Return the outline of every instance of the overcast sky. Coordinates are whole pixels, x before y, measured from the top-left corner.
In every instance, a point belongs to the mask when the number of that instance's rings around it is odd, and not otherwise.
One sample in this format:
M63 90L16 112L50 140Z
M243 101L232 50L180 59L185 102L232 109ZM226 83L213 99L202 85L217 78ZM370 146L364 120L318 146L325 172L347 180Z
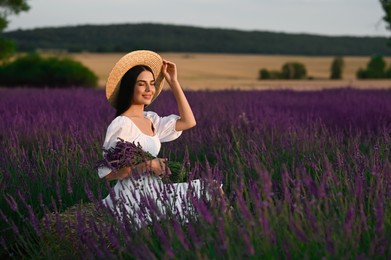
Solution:
M329 35L385 36L391 36L391 31L385 30L385 23L380 19L384 16L379 0L231 0L92 0L30 0L31 11L10 17L11 22L6 30L27 29L39 27L92 24L133 23L148 22L183 25L191 25L212 28L228 28L248 30L258 30Z

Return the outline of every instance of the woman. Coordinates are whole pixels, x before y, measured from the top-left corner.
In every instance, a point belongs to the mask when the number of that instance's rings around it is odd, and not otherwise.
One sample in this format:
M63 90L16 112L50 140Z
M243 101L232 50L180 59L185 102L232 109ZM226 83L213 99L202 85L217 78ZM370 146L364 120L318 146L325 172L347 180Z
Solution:
M115 146L118 138L131 142L139 143L145 151L149 152L154 156L158 155L162 143L174 140L180 136L182 132L195 126L196 122L193 112L178 81L176 65L170 61L164 60L156 53L149 51L134 51L121 58L114 67L109 76L106 86L106 96L112 106L117 110L116 117L108 127L104 143L105 149ZM171 174L166 166L166 159L158 158L131 167L125 167L116 171L112 171L108 168L99 168L98 172L100 177L109 180L118 180L111 193L103 202L112 209L121 217L127 216L139 226L147 225L153 216L159 218L169 212L178 216L183 220L187 221L187 216L191 209L189 192L199 198L203 189L199 180L195 180L190 183L179 183L170 185L162 183L161 178L164 174ZM158 95L162 89L165 79L168 83L176 100L180 116L172 115L161 117L154 112L144 110Z

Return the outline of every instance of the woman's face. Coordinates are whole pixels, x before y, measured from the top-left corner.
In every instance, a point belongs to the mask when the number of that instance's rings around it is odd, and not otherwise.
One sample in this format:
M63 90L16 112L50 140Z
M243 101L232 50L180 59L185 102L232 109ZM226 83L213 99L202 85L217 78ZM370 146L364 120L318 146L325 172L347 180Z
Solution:
M155 93L155 81L153 75L150 71L142 71L137 78L135 85L133 97L132 102L132 104L137 105L148 105L150 104Z

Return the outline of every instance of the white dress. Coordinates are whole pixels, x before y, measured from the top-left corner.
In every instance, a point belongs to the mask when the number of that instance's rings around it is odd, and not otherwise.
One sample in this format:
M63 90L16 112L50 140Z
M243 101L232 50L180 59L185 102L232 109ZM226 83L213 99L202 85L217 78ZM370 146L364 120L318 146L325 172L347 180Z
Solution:
M200 198L204 189L201 180L194 180L188 183L163 184L160 178L154 175L146 174L142 174L141 177L118 180L110 194L103 200L104 204L113 210L122 219L126 213L127 218L134 222L135 225L139 227L146 225L152 220L150 208L153 208L153 216L159 219L164 216L169 212L178 217L182 221L188 222L187 216L193 212L191 202L190 193L194 197ZM130 118L123 116L119 116L114 119L108 127L103 147L107 149L116 145L118 137L126 141L138 143L142 146L143 150L150 152L153 156L157 156L161 147L161 142L168 142L174 140L180 136L182 132L174 130L176 122L180 117L176 115L172 115L164 117L158 116L155 112L145 111L143 115L152 122L155 131L154 136L150 136L143 133L133 122ZM112 171L108 168L98 168L99 177L103 178ZM210 195L206 193L208 199Z

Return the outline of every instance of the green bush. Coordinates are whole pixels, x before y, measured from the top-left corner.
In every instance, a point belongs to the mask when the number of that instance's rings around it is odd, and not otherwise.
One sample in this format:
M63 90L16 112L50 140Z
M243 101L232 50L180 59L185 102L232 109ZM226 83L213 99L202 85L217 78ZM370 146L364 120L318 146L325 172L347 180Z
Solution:
M16 59L12 62L4 64L0 67L0 86L22 86L45 87L66 87L81 86L92 87L97 85L98 78L94 73L79 62L66 58L61 59L54 57L44 58L36 54L29 54Z
M0 62L3 62L7 60L15 51L16 47L14 42L10 40L2 38L0 37ZM1 24L0 26L1 28Z
M259 78L257 78L261 80L272 79L281 79L281 73L278 71L270 71L266 69L261 69L259 72Z
M370 78L383 78L385 77L385 73L386 63L383 58L382 56L373 56L369 62L367 66L367 71L369 79Z
M259 79L270 79L270 72L266 69L261 69L259 73Z
M302 63L294 62L287 62L289 63L285 63L282 68L281 75L283 79L305 79L307 75L307 72L305 67Z
M262 80L269 79L307 79L307 72L306 68L302 63L294 62L288 62L283 65L281 71L267 71L269 70L263 68L259 71L259 75L258 79Z
M343 70L344 66L344 62L343 57L335 57L331 65L330 72L330 79L342 79Z
M391 78L389 73L386 69L386 63L383 58L382 56L373 56L369 62L368 63L366 69L364 69L360 68L357 72L356 74L357 78L362 79L374 79Z
M365 69L361 68L359 69L358 69L356 73L356 77L359 79L364 79L368 78L367 73L367 71Z
M391 67L389 67L386 72L386 76L387 78L391 78Z

